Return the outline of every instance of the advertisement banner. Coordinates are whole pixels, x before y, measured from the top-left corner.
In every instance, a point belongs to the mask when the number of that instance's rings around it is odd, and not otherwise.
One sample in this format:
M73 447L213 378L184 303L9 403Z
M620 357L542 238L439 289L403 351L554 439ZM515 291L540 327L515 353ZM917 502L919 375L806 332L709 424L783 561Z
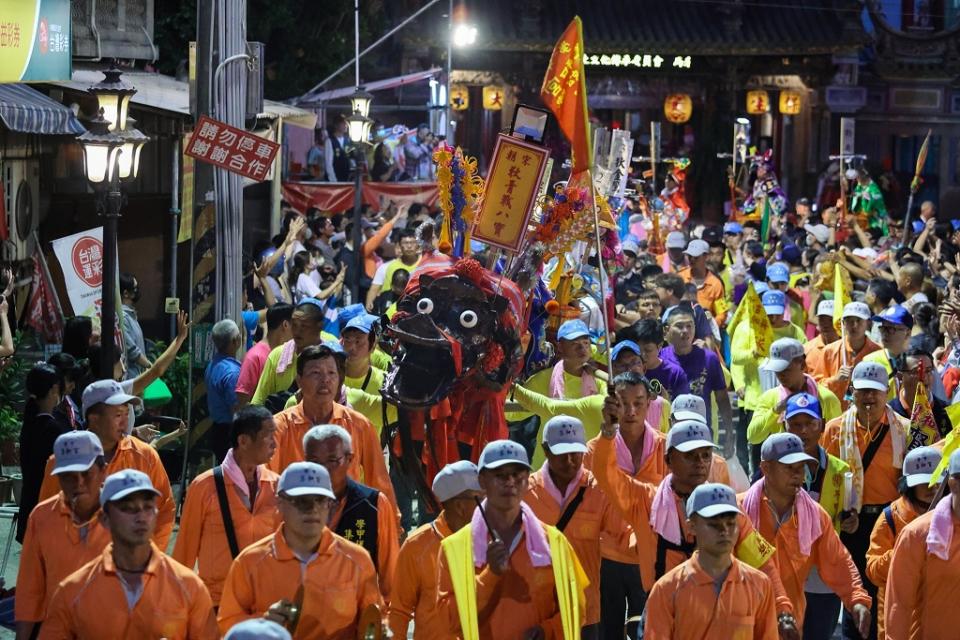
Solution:
M48 81L70 81L72 69L71 46L71 9L69 0L0 0L0 83Z
M102 301L103 237L103 228L99 227L52 241L53 249L62 270L68 295L74 314L99 319Z

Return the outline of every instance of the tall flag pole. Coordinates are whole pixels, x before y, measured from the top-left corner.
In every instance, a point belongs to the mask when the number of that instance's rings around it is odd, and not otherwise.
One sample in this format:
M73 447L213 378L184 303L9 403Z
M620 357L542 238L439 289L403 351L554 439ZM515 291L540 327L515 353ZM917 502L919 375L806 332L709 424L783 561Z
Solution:
M915 196L919 190L920 185L923 183L921 176L927 157L929 150L929 144L932 130L928 128L928 132L919 150L915 169L915 173L910 185L910 194L908 200L903 232L902 233L902 243L904 246L909 242L911 231L911 213Z

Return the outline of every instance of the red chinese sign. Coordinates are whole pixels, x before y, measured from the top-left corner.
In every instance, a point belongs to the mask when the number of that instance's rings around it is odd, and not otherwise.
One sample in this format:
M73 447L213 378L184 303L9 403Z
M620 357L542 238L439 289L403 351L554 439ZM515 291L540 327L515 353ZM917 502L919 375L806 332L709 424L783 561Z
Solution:
M473 233L473 239L480 241L514 252L519 250L531 214L535 205L549 153L547 149L527 143L501 133L497 140L483 198Z
M271 141L202 115L185 150L187 155L257 181L264 180L279 149L279 145Z
M102 251L103 247L101 241L88 235L77 240L72 249L72 264L77 277L90 287L100 287L102 283L102 266L103 258Z

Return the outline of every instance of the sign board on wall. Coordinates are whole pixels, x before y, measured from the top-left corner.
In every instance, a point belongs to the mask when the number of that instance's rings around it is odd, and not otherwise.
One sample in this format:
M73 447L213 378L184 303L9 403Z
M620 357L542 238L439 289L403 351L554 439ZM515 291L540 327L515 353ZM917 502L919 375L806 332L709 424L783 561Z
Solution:
M14 83L24 81L70 81L72 68L71 45L71 11L70 0L0 0L0 83Z

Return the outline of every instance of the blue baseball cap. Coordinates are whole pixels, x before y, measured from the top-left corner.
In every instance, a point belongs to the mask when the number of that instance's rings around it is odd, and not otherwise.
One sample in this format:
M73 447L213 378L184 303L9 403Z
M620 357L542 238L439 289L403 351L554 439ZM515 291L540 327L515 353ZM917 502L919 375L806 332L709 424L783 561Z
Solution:
M341 326L345 326L354 318L366 312L364 305L358 303L339 308L337 318Z
M787 265L783 263L778 262L767 265L766 274L767 280L772 283L777 283L781 282L785 283L789 283L789 269Z
M718 483L703 483L695 488L691 493L686 502L685 508L688 519L696 514L707 519L726 514L738 514L742 513L739 507L734 490L726 485Z
M803 444L799 437L794 434L781 432L769 436L763 443L761 447L761 461L776 462L784 464L794 464L800 462L817 462L814 458L804 452Z
M489 443L485 446L478 460L478 467L479 471L486 469L493 469L510 464L517 464L532 470L529 462L526 451L523 446L515 442L508 440L496 440Z
M817 397L805 392L792 395L788 398L784 417L788 420L793 417L800 414L805 414L822 421L822 414L819 401Z
M558 340L571 340L586 336L589 337L590 333L588 326L582 320L576 319L574 320L569 320L560 325L557 335Z
M924 222L920 220L914 220L911 225L913 232L918 234L922 232L925 226Z
M755 281L753 284L754 289L758 296L762 296L763 294L769 290L769 286L764 282Z
M611 350L611 361L616 361L621 353L625 350L632 352L638 356L642 355L639 345L633 341L629 340L624 340L617 343Z
M951 226L954 231L960 231L960 219L951 219L950 222Z
M871 319L875 322L884 322L904 326L908 328L912 328L914 324L913 318L909 311L904 307L900 305L894 305L883 309L880 314L874 315Z
M781 255L782 259L791 262L799 262L801 259L801 252L799 248L796 244L791 243L783 246L781 250Z
M769 315L782 315L785 311L786 301L786 297L783 292L776 290L768 290L763 294L761 299L765 312Z
M728 222L724 224L723 229L724 234L741 234L743 230L742 225L736 222Z
M378 316L366 313L362 313L349 320L343 330L355 329L360 331L365 334L368 334L372 331L379 320Z
M342 355L346 353L345 352L340 342L333 340L323 340L322 344L332 350L336 354Z

